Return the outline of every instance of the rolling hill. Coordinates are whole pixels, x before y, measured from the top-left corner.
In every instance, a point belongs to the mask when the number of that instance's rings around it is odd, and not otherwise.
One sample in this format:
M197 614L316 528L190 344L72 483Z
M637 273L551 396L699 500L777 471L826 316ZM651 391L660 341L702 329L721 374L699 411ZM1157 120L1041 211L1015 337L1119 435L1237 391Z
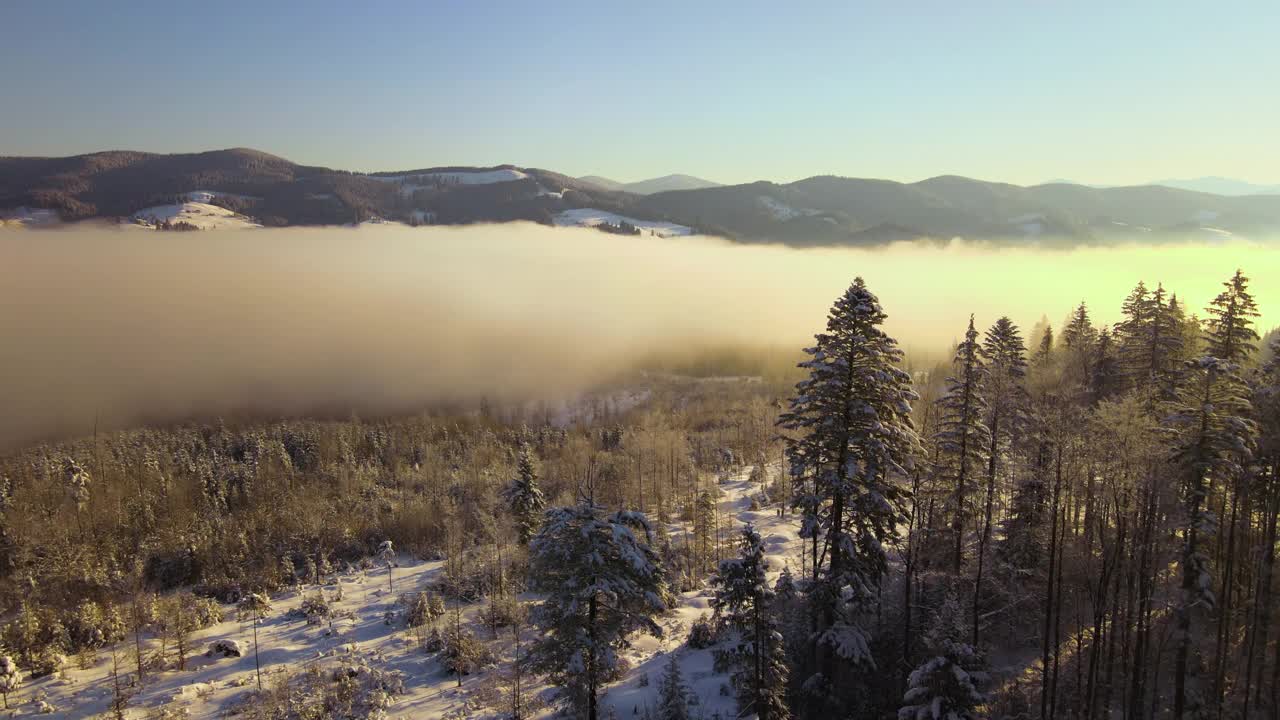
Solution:
M819 175L785 185L764 181L723 187L679 174L625 186L597 177L575 178L547 170L506 165L487 167L435 167L364 174L300 164L252 149L235 149L168 155L126 151L111 151L64 158L0 157L0 216L10 225L38 227L50 219L125 218L155 215L158 207L173 215L200 219L199 227L224 227L227 223L208 223L217 211L182 207L194 203L219 207L242 219L243 226L334 225L385 219L411 225L519 221L631 230L638 228L649 234L715 234L746 242L779 242L794 245L875 245L910 239L978 238L1007 243L1101 244L1131 238L1218 239L1234 235L1261 237L1280 235L1280 195L1227 196L1156 185L1102 188L1055 182L1028 187L945 175L913 183Z
M601 189L627 192L642 195L646 195L668 191L701 189L715 187L720 187L719 183L688 175L680 174L673 174L630 183L624 183L600 176L585 176L577 179L582 182Z

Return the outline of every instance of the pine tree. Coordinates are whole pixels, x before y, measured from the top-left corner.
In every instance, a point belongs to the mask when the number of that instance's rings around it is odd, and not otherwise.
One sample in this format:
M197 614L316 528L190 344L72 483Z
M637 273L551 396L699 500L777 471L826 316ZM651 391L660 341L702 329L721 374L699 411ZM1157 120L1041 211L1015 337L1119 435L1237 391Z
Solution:
M1231 589L1238 581L1236 577L1237 565L1236 560L1242 500L1247 512L1251 474L1246 471L1251 457L1245 448L1235 450L1239 470L1219 478L1222 485L1219 509L1220 521L1226 521L1225 535L1219 538L1217 546L1222 559L1220 591L1216 597L1219 602L1213 688L1211 703L1218 706L1222 701L1226 677L1235 596ZM1259 337L1252 324L1259 315L1256 304L1248 290L1248 278L1238 269L1233 277L1224 284L1225 289L1206 307L1205 342L1207 355L1218 358L1237 370L1252 361L1256 353ZM1247 391L1242 382L1237 390L1242 394ZM1231 510L1227 512L1228 500Z
M1259 336L1252 326L1254 319L1260 316L1255 300L1248 291L1248 278L1238 269L1233 277L1223 284L1226 289L1213 300L1207 309L1206 332L1207 347L1206 354L1242 367L1257 350Z
M780 627L786 648L789 667L795 667L802 661L807 639L807 630L802 595L789 566L784 566L774 586L773 614L780 619Z
M977 712L986 699L979 687L986 679L982 658L973 647L963 641L965 631L961 608L955 594L949 594L944 600L926 637L926 645L932 657L917 667L910 675L906 692L897 716L902 720L977 720L983 716Z
M981 351L981 357L986 366L984 391L987 401L986 427L988 436L986 486L982 531L979 538L978 557L973 603L973 643L977 646L979 639L979 616L987 549L990 543L997 490L997 480L1001 470L1000 462L1006 447L1017 441L1023 425L1026 392L1023 384L1026 371L1025 352L1019 330L1008 317L1000 317L986 333Z
M656 720L690 720L688 696L688 690L684 684L679 663L674 652L669 655L659 686L659 702Z
M1145 393L1154 393L1153 397L1167 397L1171 394L1182 346L1179 315L1175 302L1165 300L1166 292L1161 284L1155 291L1149 291L1141 281L1121 307L1125 318L1117 327L1118 343L1117 353L1119 365L1129 385Z
M939 401L939 426L935 437L939 450L939 464L942 478L952 490L949 509L952 514L953 571L959 574L964 560L964 538L967 519L973 514L973 497L977 488L976 477L983 464L983 455L987 450L992 438L984 420L987 410L984 387L987 374L978 340L978 334L971 315L964 341L958 345L953 362L954 375L947 378L947 391Z
M1050 468L1050 445L1040 432L1034 437L1030 438L1028 466L1019 473L1019 479L1014 489L1008 516L1001 525L1001 539L997 549L997 557L1017 573L1024 574L1042 565L1046 546L1046 529L1048 490L1047 476Z
M712 489L704 489L697 494L694 505L693 517L694 555L694 565L700 574L705 572L715 554L716 532L716 501Z
M741 531L740 556L720 563L713 581L715 592L711 605L719 622L737 634L737 644L721 653L721 661L733 668L733 680L738 692L739 716L755 715L761 720L784 720L790 717L786 702L786 690L789 674L782 634L772 613L774 594L766 579L767 563L761 538L750 524Z
M3 697L4 709L9 709L8 697L20 688L22 677L17 665L11 657L3 654L0 658L0 693Z
M1054 336L1052 326L1046 323L1043 334L1041 336L1034 355L1031 362L1037 366L1042 366L1051 359L1054 345Z
M287 555L283 555L280 560L280 585L285 588L292 587L297 582L295 565L292 558Z
M650 526L644 514L624 511L606 517L602 508L585 499L574 506L556 508L547 512L547 521L531 543L531 588L548 595L533 617L544 633L531 652L532 667L547 674L552 683L562 688L562 697L575 712L597 720L597 696L602 686L620 675L618 651L629 647L628 636L637 631L660 637L663 631L652 618L670 606L664 570L650 543Z
M242 618L247 616L251 619L253 627L254 641L255 672L259 691L262 689L259 653L258 626L260 621L271 609L270 603L264 595L257 593L249 593L240 602L238 608Z
M1094 403L1109 399L1118 393L1122 387L1123 377L1116 351L1114 331L1105 326L1099 330L1090 380L1090 395Z
M1173 434L1174 460L1182 481L1180 489L1184 506L1182 533L1183 547L1179 564L1181 571L1181 596L1176 608L1177 645L1175 660L1174 718L1180 718L1189 710L1194 714L1206 699L1198 678L1201 662L1193 654L1195 644L1191 627L1215 605L1208 559L1202 548L1201 541L1216 532L1215 523L1207 508L1207 500L1214 480L1228 481L1242 474L1256 434L1256 426L1250 418L1251 408L1245 384L1229 361L1207 355L1188 364L1186 382L1177 389L1174 401L1176 411L1167 421Z
M1096 329L1092 325L1086 303L1082 301L1073 313L1071 318L1062 335L1063 345L1066 352L1068 376L1075 380L1081 387L1087 387L1093 373L1093 364L1098 338Z
M800 365L810 376L798 384L789 408L779 419L779 426L794 433L784 439L792 477L809 485L794 501L807 514L806 523L815 543L820 534L826 542L825 562L815 564L815 579L807 595L814 611L814 668L803 683L810 697L838 699L832 686L838 661L874 666L863 618L876 599L874 589L887 570L886 546L897 539L899 526L906 520L903 505L908 493L903 483L920 445L912 425L910 402L918 398L911 389L910 376L896 366L903 357L895 341L879 328L887 317L860 277L832 306L825 333L817 334L815 346L804 351L811 357Z
M528 545L540 526L545 505L545 498L539 486L535 462L528 442L522 434L519 443L517 462L517 474L503 493L515 522L520 544Z

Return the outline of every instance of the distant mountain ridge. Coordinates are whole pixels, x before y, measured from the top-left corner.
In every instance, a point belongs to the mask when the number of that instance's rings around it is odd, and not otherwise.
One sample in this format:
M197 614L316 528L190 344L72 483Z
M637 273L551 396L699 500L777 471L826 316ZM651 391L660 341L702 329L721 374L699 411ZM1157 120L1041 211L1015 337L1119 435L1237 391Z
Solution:
M1228 196L1261 195L1267 194L1272 195L1280 194L1280 184L1265 185L1229 178L1214 176L1208 176L1192 179L1171 179L1158 181L1154 184L1183 189Z
M1269 195L1280 194L1280 184L1259 184L1236 179L1217 176L1207 176L1190 179L1168 179L1150 182L1145 185L1160 186L1226 196ZM1077 184L1100 189L1119 187L1114 185L1077 183L1067 179L1054 179L1043 184Z
M551 225L585 225L628 234L714 234L745 242L778 242L800 246L835 245L863 246L913 239L948 240L957 236L1014 244L1084 244L1148 238L1217 240L1234 235L1264 238L1280 236L1280 195L1220 195L1162 186L1099 188L1055 182L1028 187L945 175L913 183L821 175L785 184L766 182L649 191L662 186L709 182L677 174L638 183L646 193L620 189L601 177L575 178L548 170L507 165L487 167L437 167L366 174L299 164L254 149L235 149L168 155L117 150L64 158L0 157L0 218L76 220L154 215L158 207L181 215L183 202L213 203L246 218L246 225L335 225L369 221L433 224L528 221Z
M623 183L604 177L592 175L578 178L582 182L607 190L621 191L644 195L676 190L687 190L702 189L721 186L723 184L684 174L671 174L665 176L629 183Z

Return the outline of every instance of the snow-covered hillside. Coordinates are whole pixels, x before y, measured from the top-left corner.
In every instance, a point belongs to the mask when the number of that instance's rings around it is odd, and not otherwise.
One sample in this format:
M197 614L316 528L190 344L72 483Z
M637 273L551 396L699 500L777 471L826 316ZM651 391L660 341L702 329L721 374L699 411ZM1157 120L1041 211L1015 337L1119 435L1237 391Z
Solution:
M557 226L572 227L595 227L602 224L618 225L625 222L637 228L644 234L665 237L690 235L694 233L690 227L667 222L641 220L606 211L589 208L564 210L553 217L553 221Z
M397 175L378 175L369 177L375 180L400 184L400 193L407 196L419 190L432 188L444 185L478 185L517 181L527 179L529 175L517 169L494 169L496 170L413 173Z
M186 203L149 207L134 213L131 219L134 224L146 226L153 226L166 222L173 224L187 223L203 230L221 230L259 228L262 226L244 216L222 207L199 202Z
M349 568L329 579L327 585L289 591L270 597L271 608L257 630L264 687L276 686L290 676L296 686L314 670L317 678L330 678L336 668L363 667L372 672L398 672L404 683L404 693L391 695L387 718L458 718L496 720L509 712L503 688L513 655L511 632L502 630L497 639L478 622L483 602L461 606L462 620L499 660L496 665L464 678L461 686L398 620L386 620L388 612L398 612L400 594L426 589L443 576L444 562L401 558L388 586L388 570L379 563L365 569ZM608 687L600 702L605 715L612 709L618 717L636 717L656 705L659 679L670 655L676 656L695 702L694 716L732 718L735 714L733 697L721 692L729 678L713 669L712 648L694 650L685 644L692 623L709 611L710 589L680 594L676 607L660 619L663 638L639 636L626 656L630 669L622 680ZM142 718L164 706L194 720L219 718L251 698L256 686L253 624L234 619L234 608L224 607L225 621L195 633L191 645L200 654L214 640L234 640L243 652L241 657L210 657L196 653L185 670L153 670L128 704L127 717ZM36 697L48 702L57 717L87 717L108 711L113 695L111 650L107 649L84 669L71 660L59 674L25 682L19 692L10 696L11 717L36 716ZM771 583L788 561L796 571L802 546L795 516L779 517L773 508L751 511L751 498L760 488L749 481L750 467L719 483L721 516L735 518L735 529L750 521L762 536L769 558ZM304 599L322 591L330 601L334 621L309 624L299 611ZM537 710L529 717L550 719L553 689L526 677L525 693ZM723 536L727 557L735 534L726 531ZM132 642L126 641L116 648L120 657L126 656ZM146 638L145 650L159 649L157 638ZM685 529L672 527L673 542ZM524 642L530 642L537 631L530 629ZM442 629L454 609L450 604ZM531 594L521 599L537 601Z
M782 202L771 196L765 195L760 195L757 199L757 203L777 220L784 221L790 220L798 217L813 216L821 214L820 211L812 209L800 209L794 208Z

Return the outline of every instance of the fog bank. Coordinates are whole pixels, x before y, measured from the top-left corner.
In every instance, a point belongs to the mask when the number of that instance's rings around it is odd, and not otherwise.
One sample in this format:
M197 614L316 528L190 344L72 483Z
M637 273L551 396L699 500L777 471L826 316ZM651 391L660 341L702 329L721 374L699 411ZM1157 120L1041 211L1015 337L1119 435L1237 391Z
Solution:
M989 248L979 244L899 245L878 249L792 249L699 238L620 237L594 231L511 224L463 228L380 227L180 233L96 231L0 232L0 450L54 434L88 434L96 418L105 426L250 409L288 415L321 408L366 414L413 409L430 403L480 397L517 400L553 399L579 392L656 349L733 344L802 346L824 325L827 307L857 274L864 276L889 313L888 329L911 351L940 351L961 333L970 312L983 327L1004 313L1027 329L1045 313L1056 327L1073 305L1087 299L1102 324L1116 321L1123 297L1139 279L1163 283L1198 312L1238 266L1251 276L1267 327L1280 309L1277 285L1280 255L1272 246L1246 244L1049 250Z

